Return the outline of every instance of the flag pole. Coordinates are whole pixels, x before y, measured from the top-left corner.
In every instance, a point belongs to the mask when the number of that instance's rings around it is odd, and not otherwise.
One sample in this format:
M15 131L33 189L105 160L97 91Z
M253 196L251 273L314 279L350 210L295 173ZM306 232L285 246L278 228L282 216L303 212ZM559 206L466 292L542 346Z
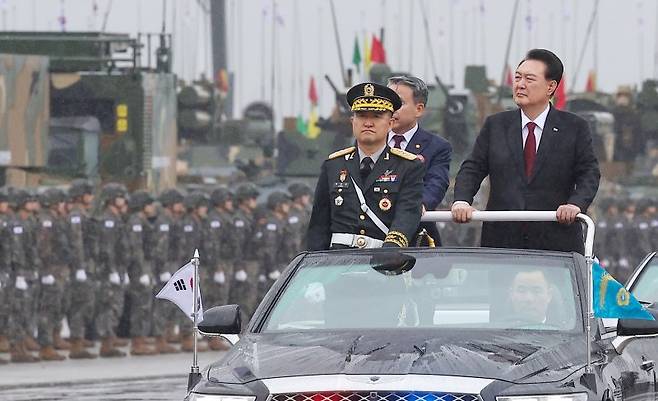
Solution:
M188 380L188 393L200 381L201 375L199 370L198 361L197 339L198 329L198 325L197 318L199 305L198 300L199 276L198 272L199 264L199 253L198 249L195 249L194 255L191 261L194 267L193 298L193 360Z

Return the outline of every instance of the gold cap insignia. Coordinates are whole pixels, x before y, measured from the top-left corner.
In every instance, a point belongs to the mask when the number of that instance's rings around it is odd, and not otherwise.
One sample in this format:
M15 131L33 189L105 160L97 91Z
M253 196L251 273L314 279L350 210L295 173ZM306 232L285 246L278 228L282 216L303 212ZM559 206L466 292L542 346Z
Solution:
M371 84L366 84L364 87L364 96L374 96L374 86Z

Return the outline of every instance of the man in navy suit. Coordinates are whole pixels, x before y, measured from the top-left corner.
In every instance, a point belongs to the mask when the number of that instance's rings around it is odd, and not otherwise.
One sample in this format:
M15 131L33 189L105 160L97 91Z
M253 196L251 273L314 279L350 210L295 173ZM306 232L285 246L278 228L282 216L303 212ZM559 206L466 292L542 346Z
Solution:
M581 224L573 224L578 213L586 212L598 190L600 174L592 143L592 137L587 121L574 114L556 109L549 103L563 75L563 64L556 55L546 49L534 49L529 51L516 69L513 86L513 95L518 109L495 114L487 118L474 145L472 153L462 164L455 181L455 201L451 209L454 222L464 223L471 220L474 209L471 205L484 177L489 177L490 187L487 210L533 210L556 211L557 222L487 222L483 224L481 246L584 252Z
M419 127L418 121L423 115L428 99L428 87L421 79L411 76L395 76L388 79L388 87L394 90L400 97L403 105L393 114L393 126L388 138L388 145L392 148L398 148L417 155L423 162L425 166L423 197L423 213L428 210L435 210L443 199L449 185L449 168L452 152L452 147L448 141ZM440 245L440 237L435 223L421 223L420 229L425 228L436 244Z

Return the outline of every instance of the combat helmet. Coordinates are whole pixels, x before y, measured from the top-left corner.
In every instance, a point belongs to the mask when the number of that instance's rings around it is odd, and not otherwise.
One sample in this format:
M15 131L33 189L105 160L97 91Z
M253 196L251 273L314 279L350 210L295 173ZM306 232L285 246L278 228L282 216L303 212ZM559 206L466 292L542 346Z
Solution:
M192 210L198 208L202 206L208 206L210 199L206 193L200 192L193 192L185 197L184 201L184 205L187 210Z
M39 198L40 203L45 207L49 207L57 205L59 203L66 201L66 195L64 191L60 189L56 188L49 188L41 194Z
M117 183L108 183L103 186L101 190L100 197L103 203L107 203L114 200L118 198L126 198L127 191L124 185Z
M131 211L138 211L144 209L144 207L154 202L154 197L148 192L143 190L139 190L132 193L128 202L128 206Z
M238 202L241 202L247 199L253 198L257 198L260 193L257 188L253 183L246 183L239 185L235 192L235 197Z
M158 199L160 203L161 203L163 207L169 207L177 203L182 203L184 199L183 195L176 189L171 188L166 190L161 193Z
M222 205L227 201L232 199L233 195L229 189L224 187L221 187L214 189L210 196L211 202L213 206L218 206Z
M267 209L273 210L279 205L286 202L290 201L290 195L282 191L274 191L268 196L267 201Z
M305 195L312 195L312 191L310 187L306 184L304 183L297 182L293 183L288 186L288 190L293 200L301 197Z
M25 189L16 189L11 193L10 198L10 203L13 208L17 210L25 206L28 202L36 200L36 196L32 192Z
M94 185L88 180L84 179L76 179L71 182L71 185L68 191L68 195L70 199L75 199L81 197L86 194L93 194Z

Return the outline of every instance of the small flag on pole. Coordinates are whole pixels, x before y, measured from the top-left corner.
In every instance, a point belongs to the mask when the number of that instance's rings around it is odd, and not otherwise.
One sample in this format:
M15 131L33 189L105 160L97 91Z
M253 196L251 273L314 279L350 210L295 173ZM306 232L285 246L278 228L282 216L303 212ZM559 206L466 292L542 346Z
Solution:
M169 280L156 296L156 298L169 300L175 304L193 321L194 305L194 266L193 262L189 262L173 274ZM203 321L203 309L200 289L197 282L198 300L198 305L197 322Z
M654 320L653 316L644 308L640 302L607 272L602 268L598 262L594 262L592 268L593 292L593 311L595 317L602 318L639 319L650 320Z
M352 63L354 64L356 69L358 73L360 73L360 69L361 61L362 61L361 54L358 42L358 37L355 37L353 53L352 59Z

